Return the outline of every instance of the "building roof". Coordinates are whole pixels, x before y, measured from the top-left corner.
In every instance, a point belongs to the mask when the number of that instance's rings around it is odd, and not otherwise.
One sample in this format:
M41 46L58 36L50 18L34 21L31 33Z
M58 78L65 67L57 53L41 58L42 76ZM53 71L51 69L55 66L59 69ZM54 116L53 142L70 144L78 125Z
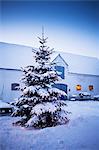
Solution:
M27 65L28 64L32 64L33 62L32 47L25 46L21 45L12 44L0 42L0 68L4 68L15 69L20 69L22 67Z
M66 63L67 65L68 63L69 68L69 72L74 73L86 74L95 75L99 75L99 59L95 57L91 57L78 55L69 53L61 52L56 52L55 56L56 54L56 56L59 55L63 58Z
M34 64L33 56L32 47L25 46L13 44L3 43L5 42L0 42L0 68L18 69L25 66ZM94 57L83 56L69 53L61 52L55 52L52 54L51 61L53 61L60 53L60 55L68 65L69 69L69 72L74 73L86 74L95 75L99 75L99 59Z

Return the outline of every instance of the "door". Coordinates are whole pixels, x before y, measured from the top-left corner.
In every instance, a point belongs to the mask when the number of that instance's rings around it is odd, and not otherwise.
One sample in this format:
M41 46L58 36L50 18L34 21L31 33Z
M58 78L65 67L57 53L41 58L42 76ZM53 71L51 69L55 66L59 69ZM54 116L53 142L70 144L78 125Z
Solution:
M55 87L63 91L67 94L67 85L66 84L56 83L58 84L54 84L53 87ZM62 100L66 100L67 98L67 96L63 96L62 94L61 98Z

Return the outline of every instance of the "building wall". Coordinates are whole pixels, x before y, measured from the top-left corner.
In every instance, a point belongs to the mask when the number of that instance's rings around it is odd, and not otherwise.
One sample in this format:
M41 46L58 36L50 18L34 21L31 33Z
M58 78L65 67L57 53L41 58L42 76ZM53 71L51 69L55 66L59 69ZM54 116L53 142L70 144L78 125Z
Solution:
M92 95L98 95L99 93L99 76L89 75L82 74L72 73L69 72L69 67L68 69L67 65L63 62L57 65L64 67L64 71L65 75L64 74L64 79L61 79L63 80L59 82L66 85L67 85L67 91L68 97L74 94L79 94L79 92L87 92L91 94ZM11 84L14 83L20 83L20 79L22 75L22 72L18 70L12 69L0 69L0 99L4 100L2 101L10 102L14 100L14 99L19 97L20 95L20 91L14 90L11 89ZM80 84L82 88L81 91L77 91L76 89L76 85L79 85ZM93 85L94 89L91 91L90 92L88 87L89 85Z
M4 67L0 69L0 99L1 99L8 102L12 101L20 95L20 91L12 90L11 89L11 84L13 83L17 83L21 82L19 81L22 75L22 72L17 69L19 68L27 65L31 65L34 63L32 49L31 47L22 46L18 45L3 43L1 43L0 46L0 53L2 57L1 56L0 63L0 67ZM92 69L91 73L92 72L94 73L98 72L98 67L99 65L94 65L97 67L92 67L93 65L95 60L90 63L92 64L88 63L86 64L85 68L81 67L81 65L82 61L78 60L81 58L78 56L77 55L76 66L78 66L79 64L80 70L85 74L81 74L73 73L71 72L76 70L75 65L71 66L68 65L71 65L66 63L66 60L68 60L67 62L69 63L70 58L72 63L73 62L74 62L76 57L71 57L71 54L67 55L66 58L66 59L59 54L55 56L54 62L55 62L58 69L59 72L60 70L60 76L63 78L59 82L66 85L67 89L67 93L68 95L77 94L82 91L85 92L89 92L92 94L90 95L95 95L99 94L99 76L93 75L86 75L87 70L88 66L90 69L90 66ZM77 91L76 89L76 85L78 85L79 83L82 87L81 91ZM94 89L91 91L89 91L88 87L89 85L93 85ZM65 68L63 68L61 70L60 68L61 66ZM92 60L92 58L88 58L91 60ZM77 63L80 61L80 64ZM72 69L70 70L70 66ZM7 69L3 69L3 68L7 68ZM9 67L11 69L8 69ZM64 69L63 73L62 71ZM88 57L86 60L87 61ZM74 70L72 70L73 69L74 67ZM64 71L64 76L63 74ZM89 66L87 65L91 65ZM84 71L85 69L85 73ZM79 68L78 69L79 71Z
M11 102L12 101L20 95L20 91L16 90L12 90L11 88L11 84L14 83L19 83L19 81L21 77L22 72L17 70L12 70L0 69L0 99L6 102Z
M68 74L65 79L68 86L68 95L72 96L70 95L75 94L79 94L81 92L87 92L91 94L92 96L94 95L98 95L99 93L99 76L86 75L73 73L72 75L72 73L68 73ZM81 90L76 90L76 86L79 85L81 85ZM93 85L93 89L91 92L89 89L89 85Z
M87 92L91 94L92 96L94 95L98 95L99 93L99 76L95 75L81 74L77 73L73 73L69 72L69 68L68 64L67 64L62 60L60 56L58 56L58 58L57 56L55 60L54 60L58 66L62 66L63 67L64 65L64 70L65 76L64 74L64 79L61 79L63 80L59 82L67 85L67 91L68 97L74 94L79 94L81 92ZM81 85L81 90L76 90L76 86L79 85ZM93 85L93 89L91 92L89 89L89 85Z

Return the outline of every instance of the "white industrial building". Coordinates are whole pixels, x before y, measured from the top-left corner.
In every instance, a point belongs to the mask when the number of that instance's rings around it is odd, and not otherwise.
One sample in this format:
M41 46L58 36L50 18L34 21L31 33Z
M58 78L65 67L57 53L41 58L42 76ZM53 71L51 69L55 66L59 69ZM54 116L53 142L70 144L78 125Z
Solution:
M78 55L62 52L54 52L51 59L51 61L57 62L55 67L61 77L61 80L56 84L57 86L58 87L62 89L70 96L73 94L77 94L80 92L87 92L91 94L92 96L95 95L99 95L99 59L94 57L90 57ZM28 65L32 65L34 63L33 58L33 56L32 47L22 46L23 45L10 44L2 42L0 42L0 99L1 99L7 102L13 101L15 98L19 97L20 92L16 87L20 84L20 80L22 73L20 68Z

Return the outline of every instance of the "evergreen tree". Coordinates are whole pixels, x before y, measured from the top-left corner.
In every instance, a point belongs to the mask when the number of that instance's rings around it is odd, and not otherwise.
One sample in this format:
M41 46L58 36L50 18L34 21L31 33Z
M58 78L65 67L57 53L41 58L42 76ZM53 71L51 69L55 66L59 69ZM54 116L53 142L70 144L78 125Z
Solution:
M16 124L22 126L29 127L42 128L50 126L54 126L58 124L63 124L67 122L68 121L67 116L67 112L66 112L63 110L62 109L65 104L63 103L65 102L60 101L60 96L62 95L66 95L66 93L58 89L53 87L53 84L58 80L58 76L56 71L54 68L54 64L51 62L50 61L51 54L53 53L53 50L46 46L47 38L44 38L44 33L42 33L42 38L39 38L39 41L40 45L39 49L34 51L35 55L35 57L34 55L35 61L34 66L28 66L24 68L22 68L23 74L22 78L21 80L23 85L21 88L22 93L20 97L14 102L14 105L18 108L13 112L12 116L20 116L23 118L22 119L13 124Z

